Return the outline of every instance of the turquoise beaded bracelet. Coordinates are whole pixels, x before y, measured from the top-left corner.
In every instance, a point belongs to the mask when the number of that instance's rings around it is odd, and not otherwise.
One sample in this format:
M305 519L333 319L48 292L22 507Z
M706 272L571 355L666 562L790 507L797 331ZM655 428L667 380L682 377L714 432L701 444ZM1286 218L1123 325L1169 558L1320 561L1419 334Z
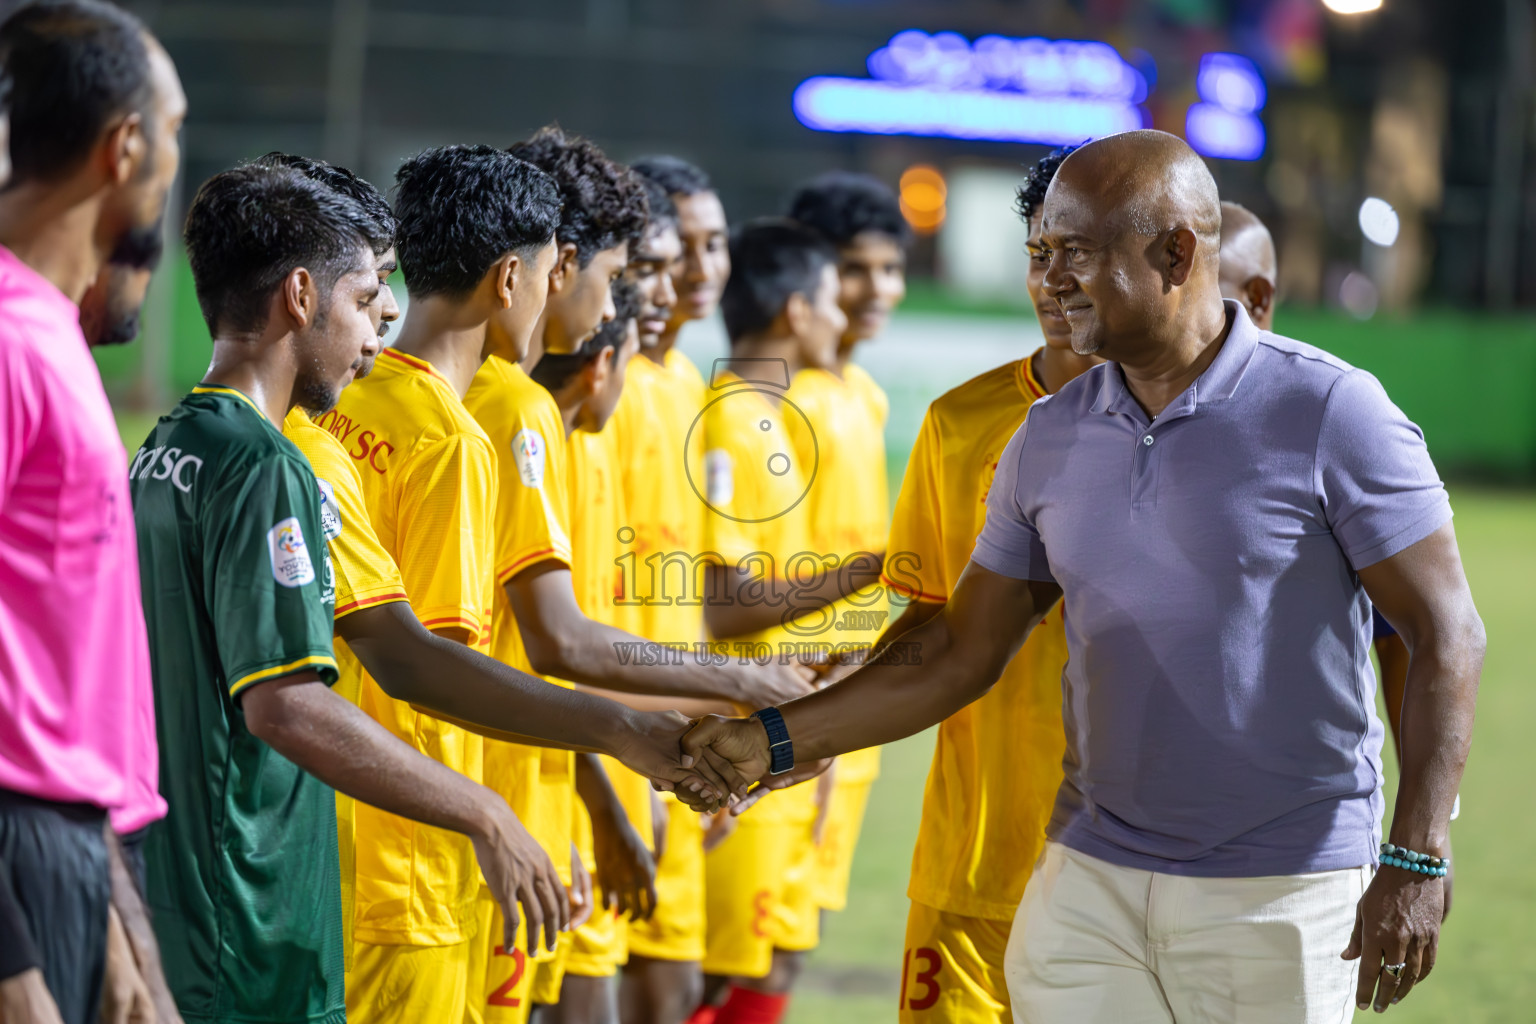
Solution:
M1384 841L1381 846L1380 861L1384 865L1391 866L1432 877L1445 877L1450 869L1450 858L1441 858L1419 853Z

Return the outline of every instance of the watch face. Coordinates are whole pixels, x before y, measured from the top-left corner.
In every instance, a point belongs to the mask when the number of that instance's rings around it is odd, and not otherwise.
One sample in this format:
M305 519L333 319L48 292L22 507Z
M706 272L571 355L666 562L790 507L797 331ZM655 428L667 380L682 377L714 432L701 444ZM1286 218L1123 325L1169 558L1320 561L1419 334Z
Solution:
M689 483L695 494L712 512L739 523L756 524L774 520L798 506L808 492L819 463L819 445L806 414L785 396L788 382L787 366L777 374L754 373L754 380L742 379L731 367L722 378L717 365L715 388L719 393L709 401L690 427L684 449L692 452L702 437L705 458L701 471L685 457ZM809 451L808 463L797 452ZM783 365L783 360L763 361Z

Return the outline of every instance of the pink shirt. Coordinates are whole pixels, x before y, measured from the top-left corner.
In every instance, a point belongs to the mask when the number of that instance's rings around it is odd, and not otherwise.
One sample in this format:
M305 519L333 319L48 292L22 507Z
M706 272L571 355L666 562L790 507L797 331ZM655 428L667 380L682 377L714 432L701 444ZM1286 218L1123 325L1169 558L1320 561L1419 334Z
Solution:
M126 457L99 374L78 324L78 308L54 286L0 245L0 788L52 801L87 803L109 809L116 831L131 832L163 816L167 807L160 797L149 656L141 602L136 542L128 490Z

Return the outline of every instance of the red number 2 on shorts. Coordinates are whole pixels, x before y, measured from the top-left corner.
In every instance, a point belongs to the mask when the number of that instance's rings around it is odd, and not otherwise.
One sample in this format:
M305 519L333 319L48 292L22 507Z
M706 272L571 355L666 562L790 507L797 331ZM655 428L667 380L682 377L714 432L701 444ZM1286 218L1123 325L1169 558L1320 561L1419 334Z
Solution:
M937 1003L941 989L937 977L942 964L941 958L935 949L923 947L906 951L903 968L902 994L906 1001L906 1008L915 1011L929 1010ZM913 986L923 986L924 991L920 997L907 997L907 980L916 960L923 960L923 965L910 975Z
M494 947L494 956L510 956L513 961L513 969L511 977L487 997L487 1006L518 1008L521 1004L521 999L510 995L520 982L526 970L526 954L521 948L515 948L509 952L501 945Z

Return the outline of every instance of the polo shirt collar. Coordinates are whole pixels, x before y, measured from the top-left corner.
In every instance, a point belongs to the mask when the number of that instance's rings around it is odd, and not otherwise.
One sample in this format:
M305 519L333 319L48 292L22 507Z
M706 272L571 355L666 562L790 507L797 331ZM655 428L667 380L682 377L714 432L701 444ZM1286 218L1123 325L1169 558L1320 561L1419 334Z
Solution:
M1182 413L1192 412L1198 404L1223 401L1231 398L1240 384L1256 351L1260 332L1239 302L1228 299L1222 301L1232 325L1222 348L1210 365L1181 398L1172 403L1159 419L1166 419L1176 406L1187 406ZM1117 363L1108 363L1101 379L1097 395L1091 408L1093 413L1115 413L1127 411L1127 404L1139 413L1140 408L1127 389L1122 371Z
M1117 401L1126 391L1122 373L1117 363L1108 363L1102 375L1098 392L1091 408L1092 413L1107 413L1115 407Z
M1240 302L1228 299L1223 302L1232 325L1221 351L1193 385L1196 401L1206 403L1223 401L1231 398L1241 383L1256 351L1261 331L1254 325Z

